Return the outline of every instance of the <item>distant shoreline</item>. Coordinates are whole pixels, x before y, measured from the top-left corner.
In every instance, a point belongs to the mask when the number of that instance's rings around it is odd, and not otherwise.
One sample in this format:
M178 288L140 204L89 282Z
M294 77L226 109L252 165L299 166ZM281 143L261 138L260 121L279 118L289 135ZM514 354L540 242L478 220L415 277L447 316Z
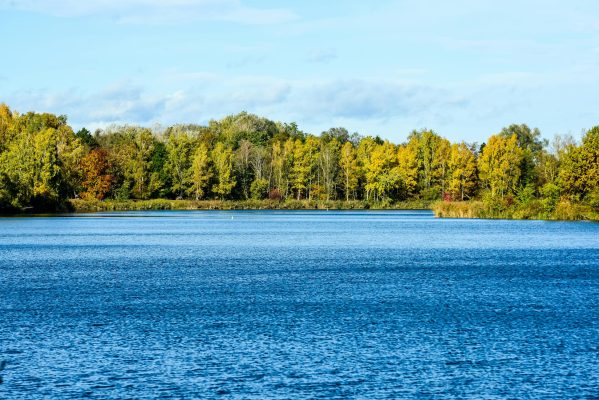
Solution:
M0 214L6 216L47 215L55 215L65 213L123 212L132 211L188 211L201 210L205 211L250 210L322 210L431 210L437 218L482 219L522 220L585 221L599 222L599 210L584 204L562 202L551 212L544 212L535 202L526 206L514 205L502 208L479 200L463 201L438 201L416 200L396 202L369 202L357 200L346 201L342 200L251 200L174 200L168 199L128 200L93 200L71 199L60 209L55 211L39 210L24 210Z
M68 204L70 211L77 212L128 211L175 210L366 210L370 209L383 210L431 210L432 201L424 201L384 202L372 203L361 201L336 201L292 200L279 201L275 200L176 200L162 199L140 200L113 200L95 201L72 199Z

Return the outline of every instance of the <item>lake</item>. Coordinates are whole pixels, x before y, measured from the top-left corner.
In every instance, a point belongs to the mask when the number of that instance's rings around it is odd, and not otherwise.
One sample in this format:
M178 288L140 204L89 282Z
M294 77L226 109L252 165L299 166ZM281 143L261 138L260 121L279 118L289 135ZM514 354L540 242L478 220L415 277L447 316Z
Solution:
M599 396L599 223L437 219L429 211L181 211L88 214L27 218L0 218L0 361L6 361L0 398L240 398L247 399L290 398L542 398Z

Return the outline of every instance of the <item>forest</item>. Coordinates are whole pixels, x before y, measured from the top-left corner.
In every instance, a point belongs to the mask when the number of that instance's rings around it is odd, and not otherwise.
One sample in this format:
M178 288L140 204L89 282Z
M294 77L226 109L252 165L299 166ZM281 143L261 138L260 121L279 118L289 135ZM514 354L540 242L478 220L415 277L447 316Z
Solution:
M93 132L83 128L76 132L69 126L66 116L31 112L21 114L0 103L0 210L5 213L28 211L68 211L74 202L97 202L157 199L188 200L268 201L357 202L363 207L390 208L397 202L417 200L449 204L476 201L487 210L532 210L530 216L551 216L559 207L579 205L595 213L599 205L599 125L584 132L580 141L569 135L556 136L550 141L542 138L540 131L523 124L513 124L490 136L485 143L452 143L429 129L413 130L404 143L396 144L378 137L362 136L339 127L314 135L301 131L297 124L276 122L245 112L210 121L207 125L177 125L151 128L131 125L112 126Z

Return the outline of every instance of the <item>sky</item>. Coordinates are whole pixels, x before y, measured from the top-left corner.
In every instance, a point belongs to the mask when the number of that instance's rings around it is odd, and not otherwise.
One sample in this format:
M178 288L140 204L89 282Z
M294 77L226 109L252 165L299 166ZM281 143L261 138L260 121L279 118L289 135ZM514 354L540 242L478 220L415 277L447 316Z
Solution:
M599 2L595 0L381 0L377 1L337 0L170 0L0 0L0 35L3 39L0 62L0 100L19 112L34 111L66 114L75 130L84 126L91 130L113 124L167 125L177 123L201 123L243 110L283 122L296 122L303 131L316 134L339 125L364 135L376 135L401 143L413 129L429 128L454 141L482 142L508 124L523 123L540 129L544 137L569 133L579 137L583 130L599 124Z

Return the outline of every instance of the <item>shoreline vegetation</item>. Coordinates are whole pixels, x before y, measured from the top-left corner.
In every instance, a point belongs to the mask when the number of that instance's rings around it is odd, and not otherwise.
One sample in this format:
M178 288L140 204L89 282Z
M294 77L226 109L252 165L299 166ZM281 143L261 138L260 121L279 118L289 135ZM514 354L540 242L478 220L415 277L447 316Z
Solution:
M569 221L592 221L599 222L599 211L595 208L582 204L576 204L565 201L558 203L552 211L547 211L540 202L536 202L526 205L499 206L480 201L452 202L440 201L435 203L431 207L436 217L441 218L491 219L538 220Z
M567 202L559 203L553 212L547 213L539 203L527 206L493 207L482 201L434 201L414 200L391 203L387 202L373 203L368 203L361 201L324 201L290 200L282 201L263 199L265 200L177 200L161 199L139 200L92 200L70 199L63 208L56 211L60 213L80 213L170 210L175 211L210 210L361 210L431 210L437 218L486 219L544 220L563 221L590 221L599 222L599 212L592 207L580 204L574 204ZM35 215L37 210L29 209L19 211L15 210L8 215Z
M93 201L77 199L71 199L70 203L72 212L132 211L169 210L370 210L431 210L431 201L408 201L393 203L368 203L361 201L346 201L342 200L330 201L288 200L282 201L265 199L261 200L173 200L163 199L141 200L115 200Z
M578 220L599 221L599 212L593 207L566 202L558 203L553 212L546 212L539 203L522 206L492 206L482 201L435 201L415 200L390 203L386 202L374 203L368 203L361 201L324 201L290 200L285 201L267 200L224 201L220 200L173 200L163 199L141 200L91 200L71 199L69 210L78 213L85 213L115 211L185 210L431 210L437 218L519 219L538 220L550 220L573 221Z
M210 121L207 125L183 124L150 128L133 125L114 125L91 132L84 128L76 132L67 124L67 116L32 112L21 114L0 103L0 214L26 214L78 212L149 210L222 210L245 209L305 210L386 209L431 209L440 218L484 218L574 220L599 220L599 125L584 132L580 141L569 135L555 137L552 142L542 138L539 130L523 124L513 124L490 136L485 143L453 143L429 129L414 130L399 145L375 136L364 136L336 126L316 135L300 130L297 124L274 121L245 112Z
M599 222L599 213L597 209L583 204L574 204L566 201L558 203L552 212L546 212L541 202L525 205L489 204L479 200L465 201L437 201L417 200L390 202L369 203L357 200L314 201L306 200L271 200L267 199L259 200L252 199L244 200L192 200L160 199L138 200L133 199L123 200L95 200L69 199L63 208L56 211L62 213L81 213L170 210L175 211L214 210L431 210L437 218L495 219L542 220L569 221L594 221ZM20 215L35 214L37 210L31 209L15 211L10 215Z

